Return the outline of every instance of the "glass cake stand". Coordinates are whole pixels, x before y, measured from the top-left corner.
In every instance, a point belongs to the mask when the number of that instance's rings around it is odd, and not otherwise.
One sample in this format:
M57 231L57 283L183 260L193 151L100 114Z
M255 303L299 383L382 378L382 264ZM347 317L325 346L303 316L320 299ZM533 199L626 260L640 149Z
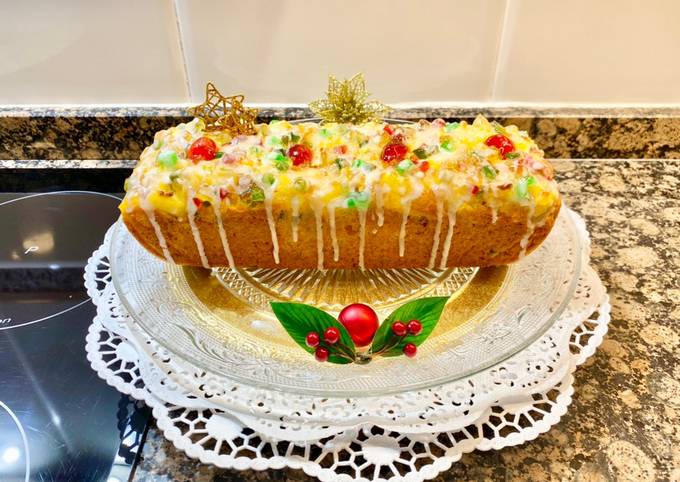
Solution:
M432 270L427 269L346 271L338 270L245 270L185 268L167 263L148 253L131 235L120 220L115 227L111 245L110 260L114 285L124 306L137 323L164 348L194 365L242 383L269 389L329 397L359 397L423 389L450 382L493 366L528 346L549 328L571 299L579 277L584 249L570 211L564 206L550 235L536 251L509 267ZM275 319L267 303L272 300L303 301L336 313L346 304L360 301L373 306L382 319L397 306L408 300L425 296L451 296L434 333L420 346L417 358L377 358L367 365L336 365L316 362L312 356L298 347Z

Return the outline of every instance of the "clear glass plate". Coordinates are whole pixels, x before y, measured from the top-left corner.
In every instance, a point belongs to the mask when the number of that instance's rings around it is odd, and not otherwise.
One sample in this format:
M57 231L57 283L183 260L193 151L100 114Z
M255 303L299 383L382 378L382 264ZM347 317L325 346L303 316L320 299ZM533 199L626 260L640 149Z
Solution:
M208 270L171 265L149 254L129 233L120 220L115 227L110 254L113 281L125 308L149 335L172 353L209 372L215 372L239 382L269 389L329 397L368 396L427 388L455 380L490 367L517 353L539 337L561 313L572 296L581 268L582 248L577 229L567 208L563 207L552 232L538 249L510 267L452 270L380 270L389 283L376 284L373 289L354 290L353 275L333 273L280 271L263 275L261 270ZM417 358L379 358L366 365L342 365L322 364L295 345L267 307L268 299L296 299L299 293L290 289L290 278L316 283L312 298L305 301L323 305L332 311L348 301L375 304L382 319L394 306L414 297L452 295L435 331L420 348ZM373 273L360 274L369 281Z

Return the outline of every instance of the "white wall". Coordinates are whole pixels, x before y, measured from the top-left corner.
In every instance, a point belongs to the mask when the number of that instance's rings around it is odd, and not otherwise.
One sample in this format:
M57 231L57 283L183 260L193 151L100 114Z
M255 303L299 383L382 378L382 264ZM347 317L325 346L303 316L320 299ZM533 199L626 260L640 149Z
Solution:
M387 102L425 102L615 104L680 104L680 2L669 0L299 0L91 0L29 1L0 0L0 104L185 103L200 101L206 81L214 81L224 93L243 92L252 103L305 103L324 92L328 72L347 77L362 70L374 95Z

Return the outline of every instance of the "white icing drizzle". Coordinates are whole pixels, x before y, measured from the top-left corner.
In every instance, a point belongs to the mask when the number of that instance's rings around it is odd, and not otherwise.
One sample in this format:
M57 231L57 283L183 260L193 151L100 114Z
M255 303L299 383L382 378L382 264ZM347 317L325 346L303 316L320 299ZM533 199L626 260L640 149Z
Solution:
M359 242L359 266L361 270L365 269L364 261L365 249L365 241L366 219L366 211L362 210L359 210L360 231L359 234L360 235Z
M328 206L329 222L329 226L333 251L333 259L335 262L339 262L339 247L337 238L335 218L335 211L336 207L335 203L330 203Z
M272 252L275 263L279 265L279 247L274 218L273 219L272 198L271 193L265 193L265 198L264 202L267 220L271 236L273 248Z
M291 210L292 238L293 242L298 243L298 228L300 219L299 214L299 205L300 205L298 196L291 199Z
M198 251L202 266L208 270L210 267L208 260L206 256L203 244L200 236L200 232L197 227L195 221L195 216L197 209L193 201L195 194L191 187L188 187L187 205L188 219L196 247Z
M220 207L221 207L221 202L219 194L219 187L213 196L213 200L212 204L216 219L218 228L218 230L221 241L225 255L231 269L235 269L235 265L228 241L223 223Z
M320 271L324 269L323 237L322 212L323 207L321 202L317 201L313 203L313 207L315 218L316 226L317 248L317 267Z
M527 215L527 220L526 222L527 226L526 233L520 241L520 249L519 259L523 258L526 254L526 250L527 250L530 239L534 232L536 226L533 221L533 217L535 210L535 204L530 201L528 206Z
M146 214L154 230L163 254L167 262L175 263L168 248L166 240L156 219L154 209L148 201L146 195L139 195L140 205Z
M376 205L377 223L379 227L382 227L384 223L384 207L383 192L381 182L377 182L375 190L376 200Z
M444 269L447 267L447 263L452 243L453 235L456 222L456 216L458 205L456 204L449 204L448 211L448 228L442 253L442 258L440 264L440 269Z
M400 228L399 239L399 256L403 257L405 253L405 245L406 227L408 220L409 215L411 206L411 201L407 201L403 206L402 215L402 220Z
M443 217L443 200L437 195L436 207L437 211L437 220L435 228L431 253L428 265L428 268L431 269L435 266L436 256L437 256L440 239L441 229Z

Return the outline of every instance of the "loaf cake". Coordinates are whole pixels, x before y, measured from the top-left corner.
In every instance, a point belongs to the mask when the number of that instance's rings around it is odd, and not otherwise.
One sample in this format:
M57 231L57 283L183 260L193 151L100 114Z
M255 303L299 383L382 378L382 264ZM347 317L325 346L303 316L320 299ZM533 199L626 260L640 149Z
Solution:
M561 205L552 167L528 135L514 126L503 127L480 116L472 123L439 121L396 124L372 121L358 124L274 121L256 125L254 134L233 136L225 130L208 131L200 118L157 133L153 144L146 148L126 185L126 195L120 207L125 226L148 251L172 263L205 267L316 268L435 268L510 264L536 248L549 234Z

